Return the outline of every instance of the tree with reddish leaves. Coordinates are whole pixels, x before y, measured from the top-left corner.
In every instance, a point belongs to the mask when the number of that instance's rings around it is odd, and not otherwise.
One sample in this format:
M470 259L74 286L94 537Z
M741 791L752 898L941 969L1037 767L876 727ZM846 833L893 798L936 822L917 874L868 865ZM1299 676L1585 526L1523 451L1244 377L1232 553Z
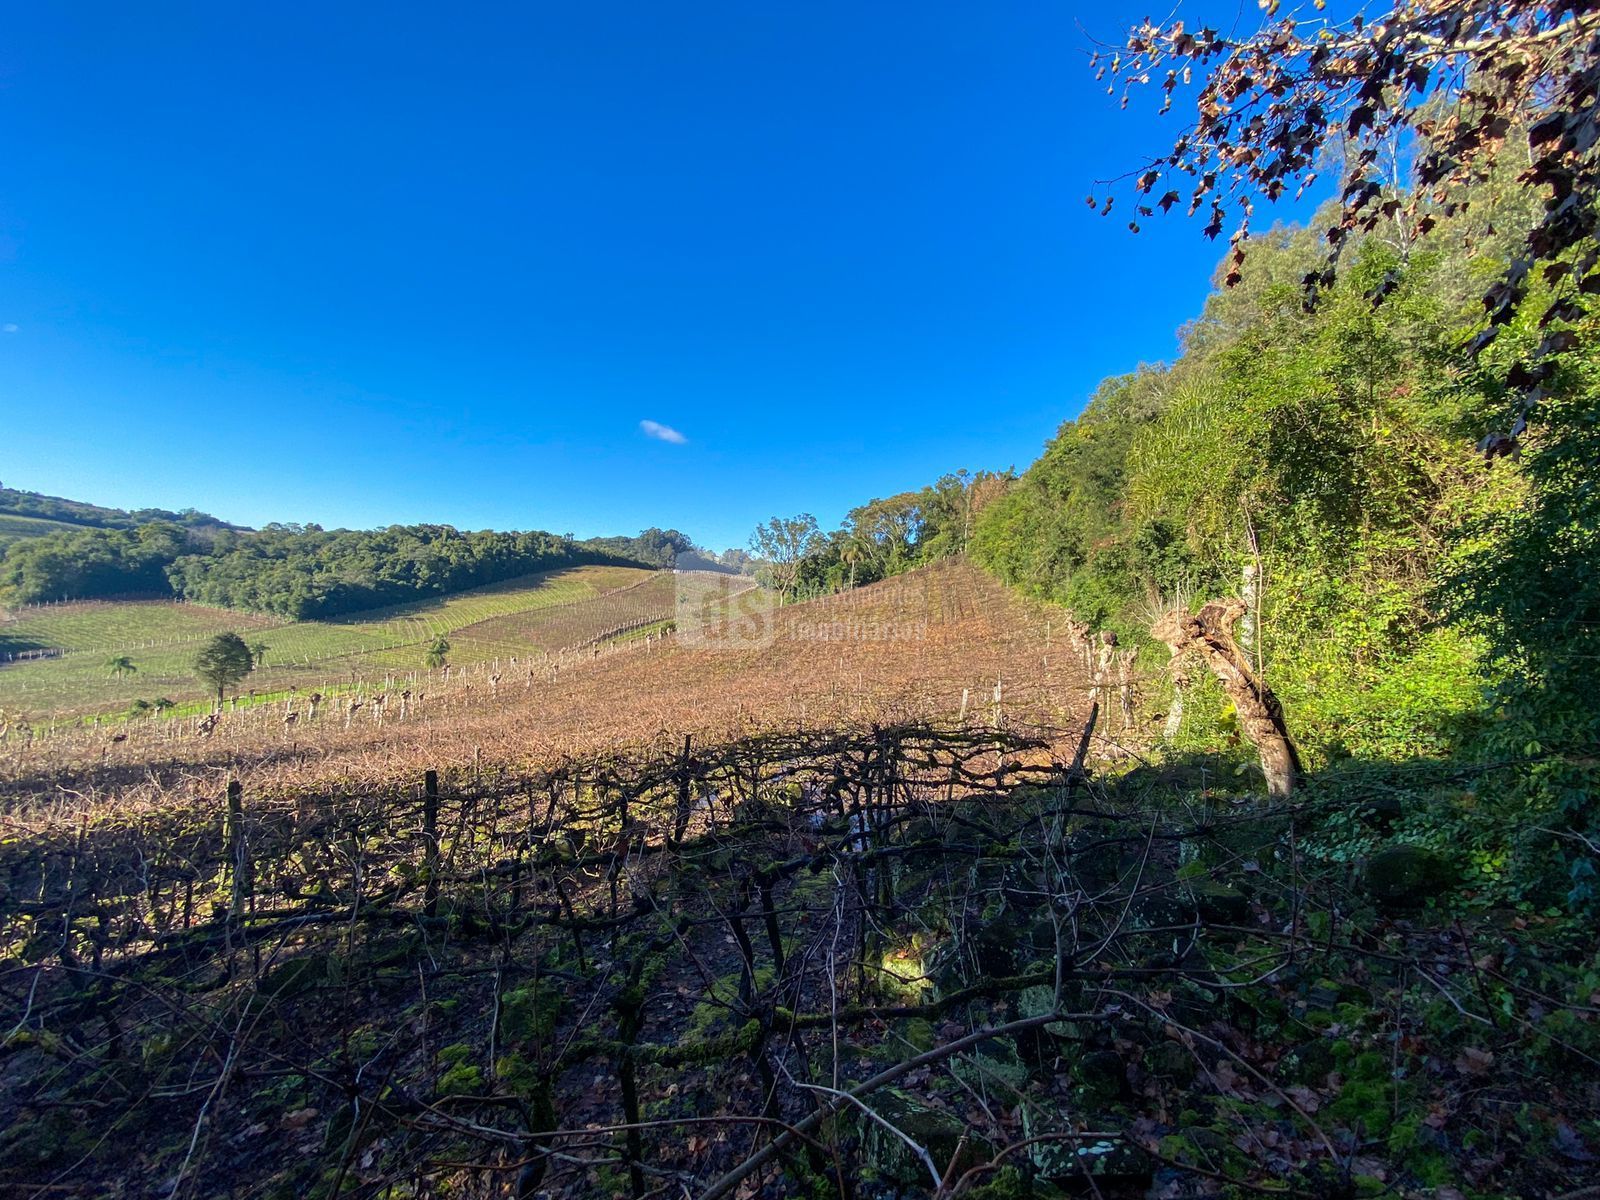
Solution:
M1332 282L1346 241L1391 219L1419 237L1439 220L1465 211L1469 194L1503 153L1514 152L1529 165L1516 178L1542 200L1542 211L1511 260L1484 293L1485 322L1465 348L1478 356L1537 292L1541 341L1506 378L1520 405L1508 429L1486 435L1479 447L1489 459L1514 452L1564 353L1577 347L1582 297L1600 294L1600 102L1600 4L1593 0L1400 0L1376 19L1357 14L1342 22L1325 16L1323 3L1283 14L1278 0L1261 0L1267 16L1258 30L1240 39L1211 28L1190 29L1181 18L1136 26L1121 50L1095 53L1094 66L1125 105L1138 86L1158 89L1163 114L1192 91L1195 117L1164 154L1131 174L1137 221L1183 203L1191 215L1205 211L1207 237L1233 227L1227 283L1237 283L1257 203L1305 193L1331 158L1343 162L1336 219L1322 231L1330 249L1323 266L1304 277L1309 301ZM1384 151L1415 146L1409 190L1383 178ZM1088 201L1109 214L1114 200L1109 191ZM1393 276L1373 290L1376 304L1398 283Z

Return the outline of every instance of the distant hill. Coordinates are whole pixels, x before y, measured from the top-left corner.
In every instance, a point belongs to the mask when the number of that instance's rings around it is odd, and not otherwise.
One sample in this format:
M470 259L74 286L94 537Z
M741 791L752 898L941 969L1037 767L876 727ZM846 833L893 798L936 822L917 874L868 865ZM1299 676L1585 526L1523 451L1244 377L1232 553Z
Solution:
M227 530L245 531L247 527L232 524L192 508L174 512L157 508L122 510L39 493L0 486L0 518L10 517L16 520L0 521L0 537L37 536L56 531L63 526L109 529L130 529L141 525L162 522L194 530Z
M197 510L117 509L0 486L0 602L13 605L81 599L172 598L301 620L325 619L467 590L538 572L588 565L665 567L701 553L689 537L676 530L648 529L637 535L579 539L540 531L460 531L448 525L391 526L373 530L328 530L318 525L270 523L258 530L229 523Z

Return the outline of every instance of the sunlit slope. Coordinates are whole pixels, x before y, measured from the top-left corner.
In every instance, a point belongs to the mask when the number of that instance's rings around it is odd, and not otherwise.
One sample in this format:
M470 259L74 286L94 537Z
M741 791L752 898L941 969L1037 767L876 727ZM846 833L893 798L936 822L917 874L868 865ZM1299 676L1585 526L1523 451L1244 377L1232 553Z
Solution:
M579 604L563 605L559 610L527 609L492 616L462 627L451 639L463 661L502 658L537 650L547 653L577 647L671 620L674 615L673 573L644 574L635 581Z
M180 701L204 694L189 668L199 645L219 631L236 630L249 642L265 644L264 665L249 677L246 688L267 692L422 668L427 645L440 635L452 640L451 661L464 664L518 652L518 643L457 636L459 631L501 618L558 612L649 579L653 573L636 567L588 566L530 576L442 598L373 611L343 621L287 622L223 609L158 602L84 603L27 610L0 627L0 654L50 650L58 656L0 664L0 706L39 717L119 710L139 698L167 697ZM111 658L130 658L136 670L118 678L108 666Z
M24 538L39 537L58 532L74 532L84 527L48 519L12 513L0 513L0 549L9 542Z

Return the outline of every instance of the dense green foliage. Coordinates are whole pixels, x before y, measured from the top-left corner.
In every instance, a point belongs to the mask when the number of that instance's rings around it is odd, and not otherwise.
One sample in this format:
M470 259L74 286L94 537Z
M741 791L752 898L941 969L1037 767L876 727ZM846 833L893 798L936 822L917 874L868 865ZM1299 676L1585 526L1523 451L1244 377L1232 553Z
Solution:
M698 548L688 536L674 529L664 530L652 527L633 537L619 536L591 538L581 543L583 547L615 560L662 569L671 568L680 556L695 554Z
M1004 492L1010 474L961 471L945 475L932 485L872 501L850 510L840 528L811 540L798 567L793 589L802 595L825 594L881 580L935 560L964 552L978 517L985 506Z
M218 703L222 701L228 688L235 686L249 674L254 667L254 656L245 642L236 632L226 632L217 635L204 646L194 660L194 670L201 680L215 690Z
M1584 682L1600 654L1600 589L1595 572L1600 503L1591 483L1600 445L1600 390L1595 359L1571 356L1541 409L1521 460L1488 466L1472 452L1472 439L1503 413L1508 376L1542 331L1515 327L1477 364L1461 348L1479 316L1467 301L1474 277L1495 264L1463 255L1450 222L1419 245L1393 244L1375 235L1351 249L1337 285L1308 308L1299 282L1319 254L1308 232L1281 233L1254 243L1239 287L1218 290L1187 334L1179 361L1106 382L1080 417L1065 424L1037 463L976 523L971 554L1006 580L1143 646L1148 694L1169 693L1165 650L1144 635L1159 612L1259 586L1258 630L1250 652L1280 698L1307 763L1334 778L1360 771L1429 759L1508 764L1490 789L1437 786L1408 807L1400 836L1466 855L1474 880L1494 893L1531 896L1565 878L1573 900L1595 898L1593 755L1600 728ZM1222 692L1204 681L1179 742L1217 748L1239 740ZM1516 201L1489 193L1485 220L1515 225ZM1370 298L1381 283L1390 293L1380 306Z
M278 614L297 619L324 618L435 595L442 595L535 572L603 560L602 556L554 535L543 533L460 532L449 526L396 526L374 531L328 531L274 525L231 544L220 543L214 553L178 557L167 571L175 593L193 601Z
M581 542L544 532L462 532L443 525L394 526L372 531L324 530L317 526L271 525L258 532L222 529L202 535L161 521L128 529L84 529L59 532L11 544L0 561L0 592L13 603L130 596L169 597L301 619L327 618L455 592L555 568L607 562L664 566L693 544L676 531L647 530L637 538L610 538Z
M154 523L172 524L195 530L238 528L192 508L176 512L155 508L122 510L0 486L0 513L96 528L127 529Z
M1140 649L1141 690L1153 720L1173 701L1170 653L1147 632L1159 614L1235 594L1254 600L1239 640L1280 700L1302 756L1336 806L1375 789L1411 795L1398 836L1466 857L1471 878L1491 895L1600 900L1600 786L1594 759L1600 724L1587 684L1600 653L1600 493L1592 484L1600 450L1600 360L1591 348L1567 354L1543 397L1518 459L1487 464L1472 443L1507 417L1530 358L1551 334L1533 315L1516 317L1484 355L1467 350L1483 315L1477 296L1539 214L1509 173L1478 185L1471 203L1420 240L1383 230L1348 244L1337 279L1309 304L1303 280L1320 269L1324 252L1311 229L1278 230L1251 241L1242 271L1230 256L1202 315L1185 330L1180 358L1105 381L1079 416L1066 422L1023 476L947 476L931 487L864 504L808 552L799 570L801 593L831 591L876 580L944 555L965 552L1007 582ZM1191 663L1179 749L1241 750L1241 728L1226 697L1203 668ZM1370 832L1334 821L1318 850L1349 859L1370 848ZM1600 321L1586 293L1564 302L1580 347L1595 347ZM1452 786L1445 762L1494 783ZM1415 769L1432 784L1412 789L1393 772ZM1565 264L1540 277L1559 286Z
M1448 368L1459 327L1437 301L1438 254L1414 253L1403 269L1398 254L1374 241L1364 246L1338 288L1308 313L1291 279L1315 252L1305 237L1287 237L1253 251L1254 287L1218 296L1190 335L1180 362L1109 382L1079 420L1068 423L1021 482L979 523L974 556L1009 580L1073 609L1082 620L1136 639L1158 612L1187 600L1243 591L1247 568L1261 578L1259 661L1288 707L1292 724L1313 761L1433 753L1448 744L1460 714L1478 703L1480 646L1461 628L1443 623L1437 593L1452 547L1469 524L1514 501L1525 486L1514 471L1484 469L1461 432L1464 417L1478 410L1470 385ZM1402 269L1402 288L1377 310L1365 295L1375 280Z
M66 599L173 595L166 570L178 557L206 549L179 526L156 522L133 529L81 528L18 541L8 546L0 560L0 591L14 604Z

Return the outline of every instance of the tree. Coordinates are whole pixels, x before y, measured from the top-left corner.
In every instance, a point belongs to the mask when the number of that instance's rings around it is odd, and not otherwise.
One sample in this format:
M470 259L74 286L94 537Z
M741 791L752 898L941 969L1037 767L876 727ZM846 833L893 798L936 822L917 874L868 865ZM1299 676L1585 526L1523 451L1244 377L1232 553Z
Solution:
M272 648L262 641L258 640L249 644L249 649L251 653L253 662L253 669L259 669L264 666L265 654Z
M915 563L924 528L924 500L929 493L925 488L924 492L906 492L891 497L875 499L851 511L846 518L856 537L861 540L883 575L895 574L908 568Z
M1303 770L1297 750L1288 733L1278 699L1267 684L1259 678L1233 636L1234 626L1247 610L1242 600L1232 599L1206 604L1196 615L1179 608L1162 615L1152 626L1152 635L1169 646L1174 658L1197 652L1217 677L1230 699L1245 734L1257 748L1269 795L1283 800L1291 795Z
M137 667L129 656L119 655L108 660L106 665L110 672L119 679L128 674L137 672Z
M816 519L807 512L791 518L773 518L756 528L750 540L751 549L764 559L774 587L783 599L792 598L803 560L819 543L821 536Z
M1516 450L1530 410L1547 396L1562 354L1578 346L1582 296L1600 294L1600 106L1593 101L1600 61L1600 12L1591 0L1397 0L1376 20L1358 13L1343 22L1298 11L1279 17L1280 0L1264 0L1268 18L1256 33L1238 39L1209 28L1190 30L1180 18L1136 26L1119 53L1094 55L1101 75L1122 81L1124 105L1133 86L1158 85L1166 113L1182 88L1195 87L1195 119L1165 153L1135 173L1136 214L1129 227L1186 199L1188 213L1208 210L1207 237L1234 225L1228 285L1239 282L1256 201L1306 191L1331 155L1344 163L1337 217L1323 232L1330 253L1302 279L1311 299L1331 285L1342 248L1389 222L1409 241L1469 207L1472 191L1488 179L1497 158L1527 158L1517 182L1543 205L1515 251L1495 273L1482 299L1487 322L1467 347L1475 357L1515 320L1525 300L1537 298L1540 341L1505 380L1518 408L1507 430L1486 435L1479 447L1490 459ZM1384 167L1414 142L1414 189L1403 195ZM1392 270L1370 288L1375 303L1398 287L1401 274ZM1465 238L1484 241L1495 235L1492 221L1475 231L1462 226ZM1114 198L1088 200L1109 214Z
M848 567L848 588L854 589L855 585L857 567L868 558L868 550L864 541L859 536L850 536L844 540L839 552L841 561Z
M216 635L200 652L194 661L194 670L199 677L216 690L217 705L221 705L228 688L235 686L251 672L254 661L250 649L237 633L227 632Z
M451 643L442 635L435 638L428 649L425 658L426 665L431 669L447 666L448 656L451 649Z

